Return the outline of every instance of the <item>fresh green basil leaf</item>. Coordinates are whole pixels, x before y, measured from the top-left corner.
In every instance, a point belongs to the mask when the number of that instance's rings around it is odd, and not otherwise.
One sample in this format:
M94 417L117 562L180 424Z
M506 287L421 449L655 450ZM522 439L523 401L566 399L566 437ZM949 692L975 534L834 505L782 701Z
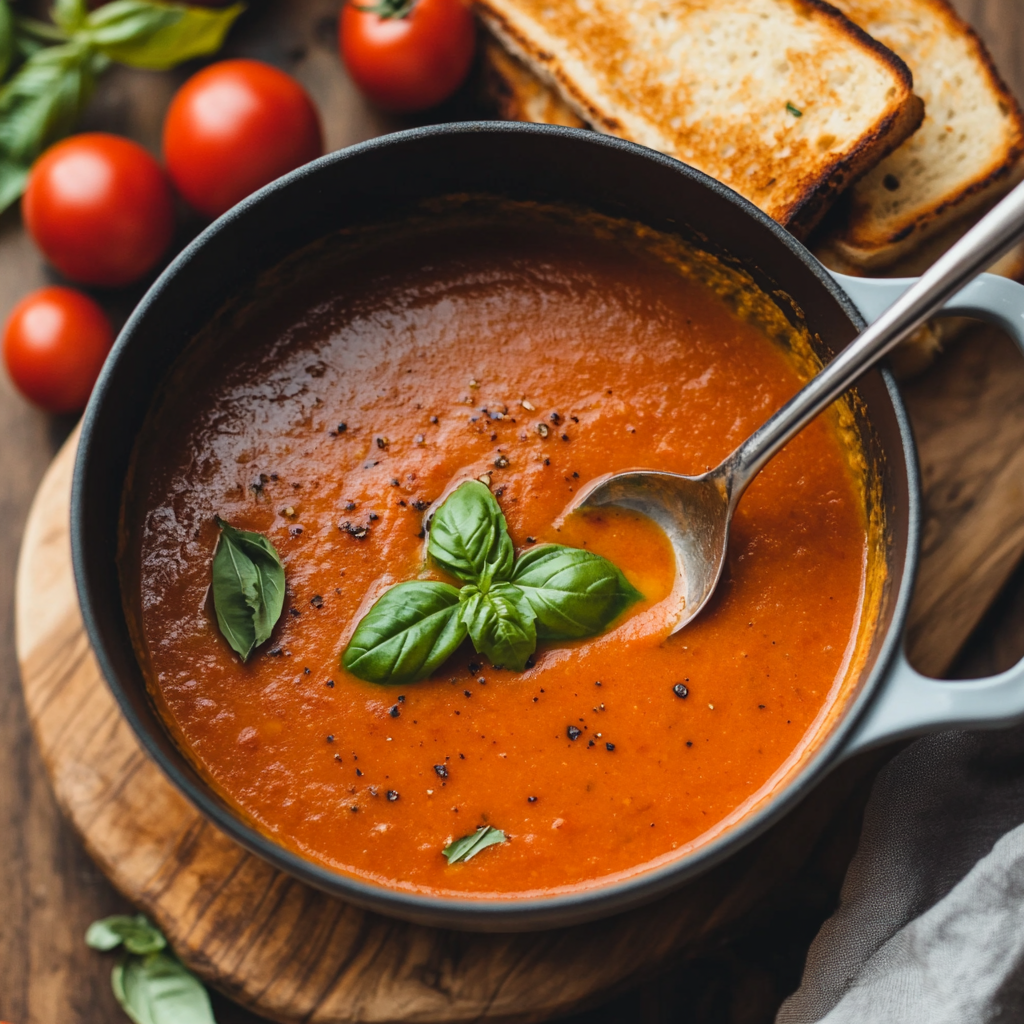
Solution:
M429 677L465 640L467 631L459 616L459 591L450 585L431 581L412 581L393 586L383 594L359 623L342 657L342 666L357 677L369 682L384 684L412 683Z
M467 861L487 847L505 842L508 838L502 830L488 826L484 826L479 828L473 833L454 841L441 851L446 858L449 866L456 863Z
M0 89L0 160L16 167L27 168L49 144L70 132L91 94L103 59L78 44L70 43L42 48L34 53Z
M511 582L521 590L535 613L537 638L548 640L584 638L598 634L629 606L643 597L612 562L587 550L555 545L542 545L527 552L518 559Z
M514 561L514 550L501 509L488 488L478 481L466 481L450 494L429 522L428 554L440 567L463 581L487 587L491 580L508 581Z
M254 649L268 639L283 610L285 594L285 571L277 551L269 540L261 534L236 529L217 517L221 533L212 564L212 585L214 605L219 627L232 648L246 661Z
M54 0L52 15L54 23L67 33L72 33L80 26L85 19L88 12L86 0Z
M203 984L175 958L165 953L154 953L143 957L129 956L113 968L111 979L113 992L122 1008L135 1024L216 1024L209 999Z
M521 672L536 648L537 635L534 623L535 613L521 590L512 584L494 584L485 594L474 585L466 585L460 591L460 614L477 653L485 655L496 668L504 667Z
M213 53L220 49L227 33L244 8L244 4L236 3L224 8L210 8L149 0L113 0L89 14L81 31L82 37L109 59L135 67L153 70L166 70L184 61Z
M0 212L18 200L22 194L26 185L30 168L15 164L0 157Z
M15 44L14 20L7 0L0 0L0 83L4 79L14 59L16 53Z
M103 951L109 951L122 944L129 953L142 955L161 951L166 947L167 943L161 931L151 924L144 915L138 914L134 916L116 915L93 922L86 933L85 942L91 948Z

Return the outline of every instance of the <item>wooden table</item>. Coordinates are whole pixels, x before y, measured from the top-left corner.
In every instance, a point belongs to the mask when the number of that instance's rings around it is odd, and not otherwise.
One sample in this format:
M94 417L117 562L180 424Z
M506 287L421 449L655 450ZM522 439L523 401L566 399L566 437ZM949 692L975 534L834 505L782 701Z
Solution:
M0 668L0 830L4 839L0 867L0 1018L16 1024L121 1024L125 1019L109 992L109 961L85 948L81 938L90 920L129 909L93 865L57 811L28 728L19 687L13 639L13 580L22 525L40 477L72 423L47 417L24 403L0 374L0 507L4 528L0 538L0 625L4 655ZM753 925L749 934L718 952L579 1017L578 1024L628 1019L650 1022L677 1020L755 1024L770 1021L781 998L797 984L807 943L834 905L859 822L854 812L827 835L798 891L787 893ZM232 52L263 58L292 70L307 84L324 112L328 148L334 149L401 125L367 109L338 65L335 44L336 0L252 0L252 9L231 39ZM117 69L104 79L87 115L87 126L126 133L157 150L162 110L185 71L156 75ZM1017 571L958 659L955 675L977 675L1007 666L1024 653L1024 570ZM1024 10L1018 0L955 0L955 4L986 39L1002 72L1019 95L1024 96ZM23 294L51 279L21 228L17 210L0 217L0 322ZM217 998L216 1011L219 1024L255 1024L256 1018ZM116 318L123 318L142 292L137 289L102 298ZM452 105L451 114L463 112L472 101L466 96Z

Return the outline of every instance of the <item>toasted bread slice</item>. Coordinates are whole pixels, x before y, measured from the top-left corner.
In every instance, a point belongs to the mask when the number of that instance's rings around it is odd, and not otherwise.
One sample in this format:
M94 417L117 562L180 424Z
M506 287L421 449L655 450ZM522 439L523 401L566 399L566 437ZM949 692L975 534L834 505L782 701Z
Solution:
M922 104L913 93L911 74L901 60L820 0L475 0L482 18L507 49L557 92L576 114L595 128L671 154L731 186L793 232L805 235L840 191L908 136L922 120Z
M483 82L488 99L494 104L500 117L505 120L562 125L572 127L586 127L585 122L551 89L544 84L518 60L510 55L494 38L487 38L483 48Z
M831 0L840 10L875 38L898 53L912 69L916 91L925 101L925 118L919 131L859 181L844 200L850 204L844 218L829 234L826 246L838 252L847 264L874 272L900 260L929 236L943 232L954 221L972 213L1020 178L1024 148L1024 124L1020 108L999 76L981 40L944 0Z

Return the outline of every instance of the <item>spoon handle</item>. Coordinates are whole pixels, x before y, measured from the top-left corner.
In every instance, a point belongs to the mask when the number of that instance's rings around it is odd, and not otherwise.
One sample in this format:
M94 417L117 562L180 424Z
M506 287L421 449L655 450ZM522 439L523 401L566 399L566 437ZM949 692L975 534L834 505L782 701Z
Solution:
M1008 250L1024 232L1024 186L1022 182L947 252L904 294L738 448L722 466L730 492L731 506L735 505L751 480L782 447L888 352L923 323L974 278Z

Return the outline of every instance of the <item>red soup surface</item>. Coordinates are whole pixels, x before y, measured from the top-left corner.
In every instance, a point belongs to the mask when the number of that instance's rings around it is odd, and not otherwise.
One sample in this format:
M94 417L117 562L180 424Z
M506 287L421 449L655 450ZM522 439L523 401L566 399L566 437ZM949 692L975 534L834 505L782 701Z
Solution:
M704 844L763 800L815 739L847 690L863 649L869 553L861 454L835 411L813 423L762 472L738 507L725 574L713 603L689 627L669 638L676 569L666 537L651 521L627 512L564 516L579 489L597 476L631 467L698 473L716 464L798 388L812 364L805 338L750 281L680 242L625 222L498 202L452 207L341 235L291 260L219 316L183 359L140 439L125 506L123 568L141 663L170 730L210 782L261 831L318 864L391 888L422 893L509 897L578 890L634 874ZM407 579L448 579L424 560L425 509L464 478L484 478L503 511L517 552L547 541L588 548L614 561L644 596L596 639L539 644L534 665L520 673L496 669L466 644L428 680L397 687L364 682L342 670L340 657L361 615L388 586ZM219 632L209 591L218 517L271 539L287 568L286 608L270 639L243 665ZM508 837L465 863L449 865L441 849L486 823Z

